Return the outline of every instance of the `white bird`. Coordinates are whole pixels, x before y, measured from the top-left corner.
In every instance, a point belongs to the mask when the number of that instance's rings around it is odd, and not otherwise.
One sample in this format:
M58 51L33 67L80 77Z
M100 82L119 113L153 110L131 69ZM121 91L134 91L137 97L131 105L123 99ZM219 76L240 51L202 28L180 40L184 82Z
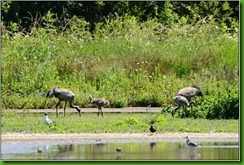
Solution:
M196 144L198 143L192 142L190 141L190 137L186 136L187 137L183 137L186 138L186 142L187 146L192 147L197 147L201 145Z
M48 117L47 113L45 113L44 116L44 123L48 125L53 124L53 123Z

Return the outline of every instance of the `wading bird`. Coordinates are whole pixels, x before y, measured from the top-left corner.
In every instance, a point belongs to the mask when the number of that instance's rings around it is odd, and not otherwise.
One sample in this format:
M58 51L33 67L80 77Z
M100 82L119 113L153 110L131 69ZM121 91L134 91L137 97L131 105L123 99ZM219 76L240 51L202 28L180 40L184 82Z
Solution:
M45 113L44 116L44 123L48 125L53 124L53 123L48 117L47 113Z
M72 103L74 100L74 93L69 90L63 88L55 87L48 91L48 92L46 96L50 98L55 97L59 99L59 101L56 105L56 115L58 118L58 107L63 100L65 102L64 111L64 117L65 115L66 105L68 101L71 108L76 108L77 112L78 110L79 116L81 116L80 112L80 108L78 106L74 106Z
M201 145L196 144L198 143L192 142L190 141L190 137L186 136L187 137L183 137L186 138L186 142L187 146L192 147L197 147Z
M104 98L100 98L94 99L90 96L89 97L90 103L97 107L98 109L98 117L101 111L101 116L103 117L102 107L109 105L109 101L105 100Z
M152 124L149 129L152 134L151 135L153 135L153 133L157 132L156 131L156 129Z
M184 114L185 116L186 108L187 107L191 106L192 109L192 104L196 105L195 101L191 101L192 97L197 96L203 96L203 95L199 87L195 85L191 87L187 87L182 89L178 92L177 97L176 95L173 99L175 103L176 101L177 107L173 109L171 113L174 118L175 111L176 112L182 105L184 112Z

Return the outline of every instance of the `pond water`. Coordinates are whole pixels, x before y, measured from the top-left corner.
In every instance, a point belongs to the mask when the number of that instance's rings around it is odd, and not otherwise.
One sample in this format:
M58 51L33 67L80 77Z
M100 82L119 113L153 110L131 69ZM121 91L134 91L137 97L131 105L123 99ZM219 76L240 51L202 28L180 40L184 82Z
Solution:
M169 142L170 141L162 142L155 142L151 141L143 142L111 142L96 141L92 142L85 143L73 142L47 142L21 142L7 143L2 145L2 160L123 160L158 160L162 161L187 160L231 160L238 161L240 160L239 153L240 151L239 146L239 142L203 142L199 143L203 146L193 148L186 146L184 142L175 142L177 141ZM41 147L44 151L39 154L36 150ZM116 148L121 148L121 152L117 153Z

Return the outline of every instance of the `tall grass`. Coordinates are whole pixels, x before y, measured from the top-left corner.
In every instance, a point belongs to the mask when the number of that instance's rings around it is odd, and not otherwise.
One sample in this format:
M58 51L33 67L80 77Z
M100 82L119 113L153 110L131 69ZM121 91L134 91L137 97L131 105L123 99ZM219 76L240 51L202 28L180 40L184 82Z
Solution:
M175 24L173 28L169 29L153 19L143 23L139 22L135 17L124 16L126 17L107 18L107 24L97 24L94 32L90 34L89 27L89 23L81 19L75 17L71 19L68 25L69 29L57 32L57 29L43 28L33 28L30 34L24 35L20 32L13 33L3 29L2 38L2 90L3 108L51 108L56 102L45 98L46 91L55 85L72 90L76 95L75 103L83 107L89 106L88 97L90 94L96 97L104 97L111 101L111 107L139 106L145 106L149 105L166 107L173 104L172 98L180 88L196 84L201 87L204 93L209 92L209 87L213 87L216 84L225 84L231 91L234 95L235 103L238 103L239 79L238 34L231 34L225 33L215 25L201 22L189 25L179 25ZM204 101L210 107L206 110L210 112L213 108L212 102ZM210 93L209 96L217 100L217 93ZM218 89L221 95L225 87L221 85L222 89ZM240 107L235 104L230 110L237 106L236 112Z

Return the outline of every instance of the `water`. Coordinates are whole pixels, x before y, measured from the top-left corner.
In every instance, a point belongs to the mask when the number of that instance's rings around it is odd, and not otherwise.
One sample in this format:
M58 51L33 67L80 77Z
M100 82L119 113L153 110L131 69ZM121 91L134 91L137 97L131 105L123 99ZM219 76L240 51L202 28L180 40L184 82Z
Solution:
M172 160L232 160L239 161L239 153L240 151L238 142L201 142L202 147L192 148L186 146L184 142L118 142L113 142L93 141L84 143L80 143L76 141L77 142L20 142L8 143L2 145L2 159L5 160L167 160L165 161ZM37 153L37 148L41 147L45 150L41 153ZM119 147L123 150L118 153L115 149Z

